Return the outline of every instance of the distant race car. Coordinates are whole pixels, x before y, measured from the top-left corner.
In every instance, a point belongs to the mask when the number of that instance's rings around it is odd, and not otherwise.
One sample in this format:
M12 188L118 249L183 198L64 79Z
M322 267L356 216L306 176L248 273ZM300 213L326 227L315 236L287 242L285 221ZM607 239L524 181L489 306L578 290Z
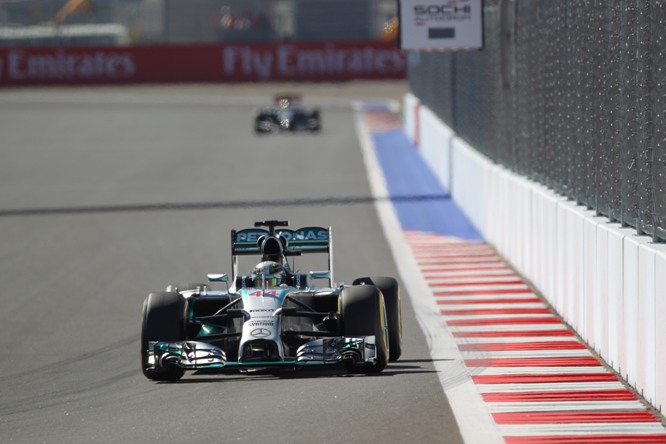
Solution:
M287 229L288 221L267 220L254 223L254 227L231 232L232 274L208 274L208 281L226 283L226 290L212 290L208 284L169 285L165 291L150 293L144 302L141 338L141 369L148 379L159 381L177 381L189 370L211 372L268 370L333 367L354 373L377 373L383 371L389 361L397 361L402 352L402 327L399 283L392 277L359 277L350 285L333 285L331 228L312 226L295 230ZM302 274L293 272L287 258L311 253L327 253L328 270ZM249 275L238 275L238 258L245 255L257 255L261 260ZM315 287L313 280L328 280L328 287Z
M317 132L321 130L321 119L319 109L307 110L301 104L301 95L276 95L272 106L263 108L257 113L254 123L254 130L258 134L272 133L286 131L302 131Z

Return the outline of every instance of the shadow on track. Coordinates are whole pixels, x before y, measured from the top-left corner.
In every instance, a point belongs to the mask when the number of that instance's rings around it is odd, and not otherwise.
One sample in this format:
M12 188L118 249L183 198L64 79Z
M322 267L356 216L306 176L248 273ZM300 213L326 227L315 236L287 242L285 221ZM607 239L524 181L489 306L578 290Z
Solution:
M67 207L10 209L0 210L0 217L34 216L78 214L138 212L184 211L265 207L312 206L349 205L386 201L396 203L431 201L451 199L449 194L427 194L422 195L391 196L376 198L369 196L352 196L313 198L296 198L292 199L203 202L166 203L146 204L135 204L96 206Z

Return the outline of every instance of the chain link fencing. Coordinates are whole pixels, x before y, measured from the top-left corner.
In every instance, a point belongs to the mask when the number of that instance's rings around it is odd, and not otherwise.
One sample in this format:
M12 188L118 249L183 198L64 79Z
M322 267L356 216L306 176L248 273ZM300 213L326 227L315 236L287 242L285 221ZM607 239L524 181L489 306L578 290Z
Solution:
M484 5L484 49L474 52L411 52L408 56L410 90L464 139L491 159L517 173L536 181L616 222L636 228L638 233L652 236L655 241L666 241L666 161L664 116L666 103L666 2L641 0L550 0L546 2L526 0L485 0Z

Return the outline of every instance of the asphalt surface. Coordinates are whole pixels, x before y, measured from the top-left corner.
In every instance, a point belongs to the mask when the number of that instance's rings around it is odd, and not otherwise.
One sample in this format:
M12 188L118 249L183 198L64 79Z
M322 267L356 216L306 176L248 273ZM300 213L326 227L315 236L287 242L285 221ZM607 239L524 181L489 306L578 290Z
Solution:
M258 137L251 132L255 103L271 101L269 87L238 86L234 88L180 87L0 91L0 275L2 282L0 321L0 442L35 443L197 442L346 443L462 442L407 295L403 293L404 356L377 376L355 376L327 371L281 375L190 375L174 385L145 380L139 369L139 339L141 304L149 292L162 290L167 284L204 281L206 273L230 271L229 230L249 226L259 219L288 219L293 226L320 225L333 226L336 282L348 282L361 275L398 275L372 200L349 99L399 98L404 91L402 83L306 85L306 102L321 104L324 128L319 136L305 134Z

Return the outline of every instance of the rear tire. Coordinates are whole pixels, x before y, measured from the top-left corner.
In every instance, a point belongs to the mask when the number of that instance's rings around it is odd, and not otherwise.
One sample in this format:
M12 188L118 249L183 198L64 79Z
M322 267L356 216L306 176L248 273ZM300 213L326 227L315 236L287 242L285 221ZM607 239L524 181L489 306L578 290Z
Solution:
M150 293L144 302L143 309L143 316L141 336L141 369L146 378L157 381L178 381L184 374L184 370L176 366L171 366L162 368L148 369L148 341L155 341L172 342L185 340L184 320L185 314L185 300L179 293L167 292Z
M322 124L320 115L320 111L318 109L313 111L310 118L316 121L316 126L311 130L314 132L318 132L321 130Z
M346 337L375 336L376 350L376 360L374 364L367 363L361 366L357 366L349 364L346 368L353 373L378 373L385 369L388 362L388 335L386 323L386 311L383 296L377 287L367 285L359 286L344 287L340 297L340 309L343 335Z
M388 322L389 350L389 361L394 362L398 360L402 353L402 323L401 308L400 289L397 280L391 277L364 277L353 280L353 285L372 285L378 288L383 293Z

